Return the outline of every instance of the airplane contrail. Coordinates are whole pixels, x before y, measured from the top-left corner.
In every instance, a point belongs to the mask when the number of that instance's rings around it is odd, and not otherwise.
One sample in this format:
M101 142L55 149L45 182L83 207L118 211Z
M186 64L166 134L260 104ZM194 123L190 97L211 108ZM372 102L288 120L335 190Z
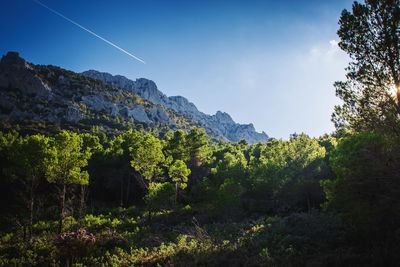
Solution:
M63 18L71 23L87 32L103 41L131 57L145 64L146 64L145 61L134 55L125 50L112 42L104 38L90 30L76 22L71 19L70 19L57 11L44 4L38 0L32 0L36 3L47 9L57 15Z

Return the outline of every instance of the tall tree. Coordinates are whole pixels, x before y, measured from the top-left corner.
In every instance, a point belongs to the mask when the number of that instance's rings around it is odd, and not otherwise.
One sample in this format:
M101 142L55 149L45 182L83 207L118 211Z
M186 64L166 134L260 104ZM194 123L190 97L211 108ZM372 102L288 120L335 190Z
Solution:
M274 211L287 211L287 209L305 210L309 210L314 207L318 207L321 201L323 201L322 194L323 192L319 182L324 172L324 158L326 154L325 148L320 145L316 139L311 138L304 134L292 135L289 141L275 140L269 141L260 151L256 151L257 155L252 155L249 166L254 196L261 196L268 199L270 207Z
M132 176L138 180L138 183L144 190L146 187L145 183L143 183L143 179L132 173L131 156L131 150L135 145L139 141L142 134L139 131L130 130L120 135L115 136L110 142L110 146L107 150L106 156L109 158L109 164L112 164L116 167L112 169L112 173L108 174L119 179L120 206L128 205L130 199L131 183ZM109 178L109 186L113 187L113 184Z
M162 171L161 166L165 160L165 158L162 149L162 145L161 141L157 138L150 134L144 134L140 136L137 142L136 142L129 148L131 157L132 157L131 166L142 176L149 182L153 182L154 178L161 174ZM146 184L146 188L148 183L142 182Z
M49 138L39 134L23 137L18 142L14 142L12 150L10 154L11 157L10 164L7 169L7 172L18 181L18 184L22 185L23 192L22 199L24 200L25 206L28 212L28 224L29 234L31 234L34 217L34 209L36 198L36 193L40 180L44 178L45 172L51 159L52 152L49 143Z
M364 244L370 244L379 241L385 240L381 245L389 248L394 244L388 242L396 240L396 232L400 223L400 188L398 171L400 163L400 150L398 138L379 132L362 132L349 137L344 138L339 141L337 148L333 150L330 160L333 169L338 178L324 181L324 187L326 191L328 201L327 206L335 209L342 213L345 219L350 220L356 227L354 230L359 233L360 241Z
M15 131L7 133L0 131L0 200L3 205L0 205L0 216L3 220L7 219L5 215L16 211L17 203L16 199L15 194L16 187L14 185L12 180L7 173L7 169L12 165L11 156L15 142L19 142L20 140L19 134Z
M347 69L347 82L335 82L336 93L344 101L343 105L335 107L335 111L332 118L338 128L347 127L356 130L369 130L384 127L400 134L399 124L400 106L400 0L366 0L364 4L355 2L352 7L352 11L343 10L340 18L338 34L340 38L339 47L349 54L352 61Z
M209 144L207 135L203 129L195 127L193 127L190 131L186 137L187 146L189 150L189 162L190 167L198 167L206 162L211 155L211 150Z
M165 138L166 140L165 153L167 156L171 156L173 159L178 160L188 161L189 159L189 150L186 141L187 136L184 131L180 130L178 130L173 133L168 133Z
M63 222L65 214L65 207L67 188L68 186L73 184L80 185L87 185L89 181L89 175L87 171L83 170L88 164L88 161L91 156L91 151L83 146L83 139L78 134L66 131L62 131L54 137L52 144L54 147L53 153L54 153L52 161L48 163L47 174L47 179L50 183L54 183L57 189L59 201L59 225L58 232L61 233L63 229Z
M173 202L174 196L176 193L172 184L168 182L160 183L155 182L151 182L148 187L148 190L146 195L144 198L148 208L148 217L150 222L152 212L166 208L171 207Z
M187 168L186 163L181 160L175 160L169 168L168 172L169 176L175 184L176 193L175 198L176 203L178 200L178 195L179 189L185 189L187 186L188 178L189 174L190 176L191 170Z
M102 145L100 143L100 138L97 136L92 134L86 133L80 135L82 139L82 148L84 151L88 151L92 156L94 153L100 153L103 149ZM79 202L79 217L83 217L86 207L86 201L88 184L80 184L79 189L80 189Z
M212 169L211 172L214 176L216 181L215 182L219 185L223 183L225 179L231 178L242 183L247 176L247 161L241 150L240 152L238 149L237 151L228 152L224 153L223 158L218 161L215 168Z

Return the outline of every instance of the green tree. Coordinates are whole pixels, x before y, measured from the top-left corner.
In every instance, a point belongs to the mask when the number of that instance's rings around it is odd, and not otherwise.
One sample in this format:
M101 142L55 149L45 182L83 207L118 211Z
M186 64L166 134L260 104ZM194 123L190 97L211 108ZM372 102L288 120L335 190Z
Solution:
M111 180L107 177L107 187L112 188L117 187L119 192L119 200L120 206L129 205L131 186L131 180L132 178L136 179L140 187L144 190L146 189L146 184L140 175L132 174L131 155L131 150L139 141L142 135L143 134L137 131L129 130L120 135L114 136L109 143L109 147L106 151L105 156L108 159L106 164L110 164L114 167L112 169L108 168L107 169L109 172L109 176L115 178ZM114 181L119 179L119 187Z
M213 202L214 211L216 216L223 217L228 217L235 216L239 215L242 210L241 199L242 194L244 193L245 189L237 179L231 178L227 178L218 188L216 193L216 197Z
M174 200L174 196L176 195L176 191L174 187L171 183L167 182L161 183L157 183L151 182L148 187L148 189L147 193L145 197L145 202L147 203L149 215L149 221L151 218L151 213L165 208L171 207Z
M86 133L80 135L82 139L82 150L84 151L88 151L91 155L101 153L103 149L102 145L100 143L100 138L97 136L92 134ZM86 184L80 184L79 187L80 192L79 195L79 217L83 217L86 207L85 202L86 204L87 191L88 185Z
M223 183L224 180L230 178L235 179L239 181L244 181L247 175L247 161L245 157L241 151L233 151L224 153L223 158L219 160L215 168L212 169L211 172L218 181L215 181L219 184Z
M398 168L400 165L400 150L398 138L386 135L379 132L363 132L340 140L336 148L331 155L331 165L337 177L333 179L324 181L323 184L326 191L328 202L328 208L336 209L348 220L354 225L360 242L364 244L379 244L388 248L392 246L395 239L395 233L400 223L400 185L398 181ZM383 243L375 243L383 241Z
M161 141L157 138L150 134L144 134L138 138L137 142L133 143L129 149L132 160L131 161L131 166L142 176L149 182L152 182L154 178L158 176L163 172L161 167L165 160L165 157L162 150L163 148Z
M215 216L223 218L230 216L235 216L239 214L241 210L241 196L245 191L244 184L248 182L248 174L247 161L242 151L234 145L229 144L223 146L214 153L215 157L214 167L212 168L208 179L204 179L199 185L195 187L194 193L200 190L202 200L209 204L209 209L211 209Z
M318 140L311 138L304 134L299 135L292 135L289 141L273 140L269 141L260 151L256 150L258 156L251 155L250 166L249 166L254 196L262 197L269 199L268 204L270 211L285 211L288 209L311 209L311 207L318 207L323 198L322 197L323 192L319 181L324 177L321 175L326 167L324 164L326 149L319 144Z
M103 150L103 146L101 145L99 136L87 133L82 133L84 134L80 134L80 136L82 139L82 149L90 151L91 154L95 153L100 152Z
M34 216L34 209L36 198L36 194L37 188L40 182L44 177L48 164L52 161L51 157L53 153L49 144L49 138L39 134L37 134L18 139L20 140L13 143L10 155L10 163L7 169L7 173L17 180L20 185L22 185L23 191L22 197L24 200L25 206L28 213L28 224L29 234L31 235Z
M3 203L0 207L0 223L3 224L11 225L7 220L8 215L16 212L20 208L18 204L19 197L18 199L16 192L17 188L14 183L14 182L7 173L7 169L12 165L11 156L15 142L20 142L20 138L18 132L14 131L10 132L4 132L0 131L0 199L1 203Z
M178 195L179 189L185 189L187 186L188 178L189 174L190 176L191 170L187 168L186 163L181 160L175 160L169 168L168 172L169 176L171 179L175 184L175 189L176 193L175 198L175 200L176 204L178 200Z
M189 165L194 168L194 167L198 167L203 164L208 160L212 153L209 144L208 137L204 130L200 128L194 127L190 131L186 138L187 146L189 150Z
M14 142L18 141L20 137L18 132L14 131L5 133L1 131L0 132L0 151L2 156L6 156L6 151L10 149L10 148L14 143Z
M366 0L365 3L354 2L351 11L343 10L339 22L340 28L338 32L340 39L339 46L349 55L352 60L347 69L347 82L335 82L336 93L343 101L342 106L336 106L333 116L333 120L338 128L348 127L355 130L371 130L384 127L400 135L399 123L400 105L400 0Z
M175 160L181 160L185 162L189 160L190 155L189 154L190 152L188 148L186 140L187 136L183 130L178 130L173 133L169 133L166 135L165 142L166 140L165 152L166 156L170 156Z
M54 183L57 189L59 201L59 226L58 230L60 234L63 229L63 222L65 214L65 207L67 188L68 186L73 184L78 185L87 185L89 181L89 175L87 171L83 170L88 164L88 160L91 158L91 153L90 149L85 149L83 146L83 139L78 134L66 131L62 131L54 137L52 141L53 149L52 161L48 163L47 172L47 179L50 183Z

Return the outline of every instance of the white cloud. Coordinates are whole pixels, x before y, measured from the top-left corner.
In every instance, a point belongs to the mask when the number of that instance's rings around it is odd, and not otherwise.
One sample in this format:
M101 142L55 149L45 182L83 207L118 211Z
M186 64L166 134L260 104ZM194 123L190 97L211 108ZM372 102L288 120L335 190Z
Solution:
M338 41L337 41L333 39L334 40L330 40L329 42L332 48L338 48L339 46L338 45Z

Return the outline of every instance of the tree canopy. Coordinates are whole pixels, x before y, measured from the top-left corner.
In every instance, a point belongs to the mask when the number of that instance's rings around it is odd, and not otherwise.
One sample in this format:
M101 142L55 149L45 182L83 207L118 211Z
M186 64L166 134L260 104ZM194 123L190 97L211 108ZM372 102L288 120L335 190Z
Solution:
M343 104L335 107L335 111L333 115L333 120L338 128L345 127L355 130L370 130L382 128L389 129L399 135L400 95L400 2L396 0L366 0L365 3L354 2L351 11L343 10L339 22L340 27L338 33L340 40L339 45L350 57L351 61L347 70L347 80L335 83L337 95L343 100Z

